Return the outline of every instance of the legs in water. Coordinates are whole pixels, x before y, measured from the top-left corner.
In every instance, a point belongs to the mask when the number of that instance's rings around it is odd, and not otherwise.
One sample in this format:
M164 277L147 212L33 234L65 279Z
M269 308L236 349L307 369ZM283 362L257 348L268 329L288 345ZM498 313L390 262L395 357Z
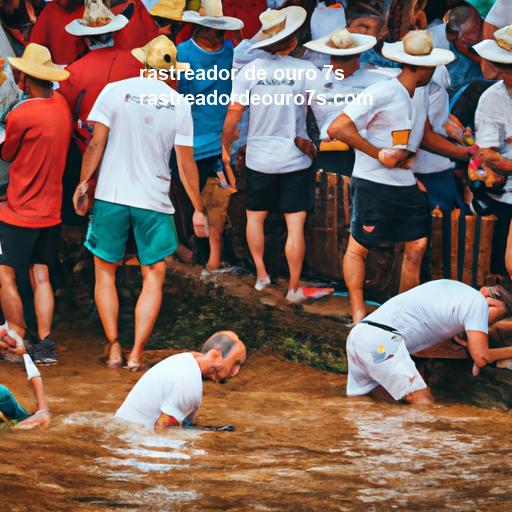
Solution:
M269 212L264 211L253 211L247 210L247 220L246 235L249 248L256 267L257 277L255 288L260 291L270 284L270 278L267 272L264 261L265 238L264 229L264 224Z
M138 370L141 366L144 348L150 336L159 313L161 307L166 268L165 262L163 261L152 265L146 266L141 266L143 282L142 290L136 305L135 314L135 336L134 345L128 360L128 368L134 370Z
M348 289L350 299L352 318L353 323L356 324L365 318L367 313L364 298L365 263L369 250L364 247L360 244L350 235L348 246L343 261L343 269L344 279Z
M411 393L405 396L402 401L410 405L432 405L435 401L428 387L427 388ZM374 400L382 402L391 403L397 403L384 387L378 386L369 394Z
M122 366L122 353L119 341L118 328L119 303L115 280L116 274L117 264L109 263L95 256L95 300L99 315L109 344L107 348L107 366L113 368Z

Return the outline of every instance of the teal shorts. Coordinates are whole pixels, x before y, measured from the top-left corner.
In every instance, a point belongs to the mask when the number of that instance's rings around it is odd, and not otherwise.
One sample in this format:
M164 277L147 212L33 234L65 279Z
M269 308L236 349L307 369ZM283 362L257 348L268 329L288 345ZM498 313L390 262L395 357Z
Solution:
M19 404L12 393L4 386L0 384L0 413L10 422L17 422L22 421L26 419L30 416L26 410L22 407ZM0 416L0 426L3 421Z
M140 208L117 204L96 199L94 203L92 216L84 245L97 257L109 263L116 263L122 261L125 256L127 243L131 229L133 233L137 247L137 255L141 265L148 266L162 261L176 251L178 244L178 240L173 216L171 215Z

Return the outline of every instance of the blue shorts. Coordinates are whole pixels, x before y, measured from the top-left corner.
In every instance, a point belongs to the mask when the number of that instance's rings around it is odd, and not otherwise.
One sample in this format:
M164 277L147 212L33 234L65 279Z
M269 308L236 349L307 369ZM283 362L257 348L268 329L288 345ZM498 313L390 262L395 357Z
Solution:
M19 404L9 389L2 385L0 385L0 426L3 421L2 415L9 421L17 422L22 421L26 419L30 416L26 410L22 407Z

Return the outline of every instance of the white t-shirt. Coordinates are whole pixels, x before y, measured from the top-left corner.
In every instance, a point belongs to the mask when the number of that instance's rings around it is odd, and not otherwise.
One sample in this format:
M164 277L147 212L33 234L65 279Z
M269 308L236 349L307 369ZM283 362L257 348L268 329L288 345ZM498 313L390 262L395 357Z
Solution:
M499 152L505 157L512 160L512 97L508 91L502 80L489 88L481 95L475 115L476 143L480 148L489 148L493 147L498 148ZM495 200L509 204L512 204L512 176L508 176L503 195L491 195Z
M202 375L198 364L192 353L182 353L167 358L148 370L134 386L116 413L115 417L152 429L162 412L171 416L181 423L186 419L192 420L200 406L202 397Z
M436 68L434 75L429 87L428 117L432 127L435 132L446 137L447 135L444 126L448 120L449 112L449 96L448 91L451 81L449 73L445 65ZM416 174L433 174L455 168L455 163L448 158L419 148L416 155L416 160L413 166L413 172Z
M495 26L499 29L512 24L512 0L497 0L493 6L485 19L486 22Z
M361 135L370 143L379 148L389 148L393 147L408 149L414 118L414 109L412 100L407 90L395 77L384 82L377 83L365 89L361 94L373 98L373 103L354 102L345 108L344 113L351 118ZM353 176L375 182L389 185L402 186L411 186L417 182L411 170L397 168L393 169L386 168L379 161L356 149L356 158L354 167Z
M421 285L397 296L389 300L365 319L388 326L397 330L403 337L410 354L426 349L448 339L464 331L478 331L488 334L488 318L489 308L486 300L480 292L461 282L449 280L436 280Z
M345 10L343 6L336 8L326 6L324 1L319 1L312 15L310 24L311 34L311 39L316 40L329 35L338 29L346 26L346 21Z
M88 117L89 121L102 123L110 128L108 141L100 168L95 198L113 203L131 206L169 214L175 213L169 197L171 174L169 166L169 160L173 145L193 146L193 124L190 107L182 96L161 81L142 78L132 78L108 84L103 90L97 99Z
M358 69L352 76L342 79L337 79L332 71L324 70L324 83L320 94L325 98L326 102L317 102L313 103L312 107L320 132L320 139L329 139L327 131L331 123L344 111L345 107L353 101L364 101L362 96L355 100L354 97L359 95L369 86L389 79L390 78L376 71Z
M306 128L306 118L308 105L312 100L314 93L320 89L322 84L322 73L310 62L287 56L276 56L268 53L263 57L257 59L243 67L236 76L233 83L232 101L249 107L249 128L247 143L246 163L250 169L267 174L283 174L309 168L312 163L310 158L297 148L294 141L297 135L308 139Z

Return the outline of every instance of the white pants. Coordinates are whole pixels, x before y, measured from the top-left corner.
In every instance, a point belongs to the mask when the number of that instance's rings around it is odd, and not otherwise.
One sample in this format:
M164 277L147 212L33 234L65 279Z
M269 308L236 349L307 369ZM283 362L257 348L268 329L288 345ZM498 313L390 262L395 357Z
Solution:
M381 384L396 401L409 394L427 387L410 356L402 336L368 324L360 323L353 328L347 340L348 371L347 396L366 395Z

